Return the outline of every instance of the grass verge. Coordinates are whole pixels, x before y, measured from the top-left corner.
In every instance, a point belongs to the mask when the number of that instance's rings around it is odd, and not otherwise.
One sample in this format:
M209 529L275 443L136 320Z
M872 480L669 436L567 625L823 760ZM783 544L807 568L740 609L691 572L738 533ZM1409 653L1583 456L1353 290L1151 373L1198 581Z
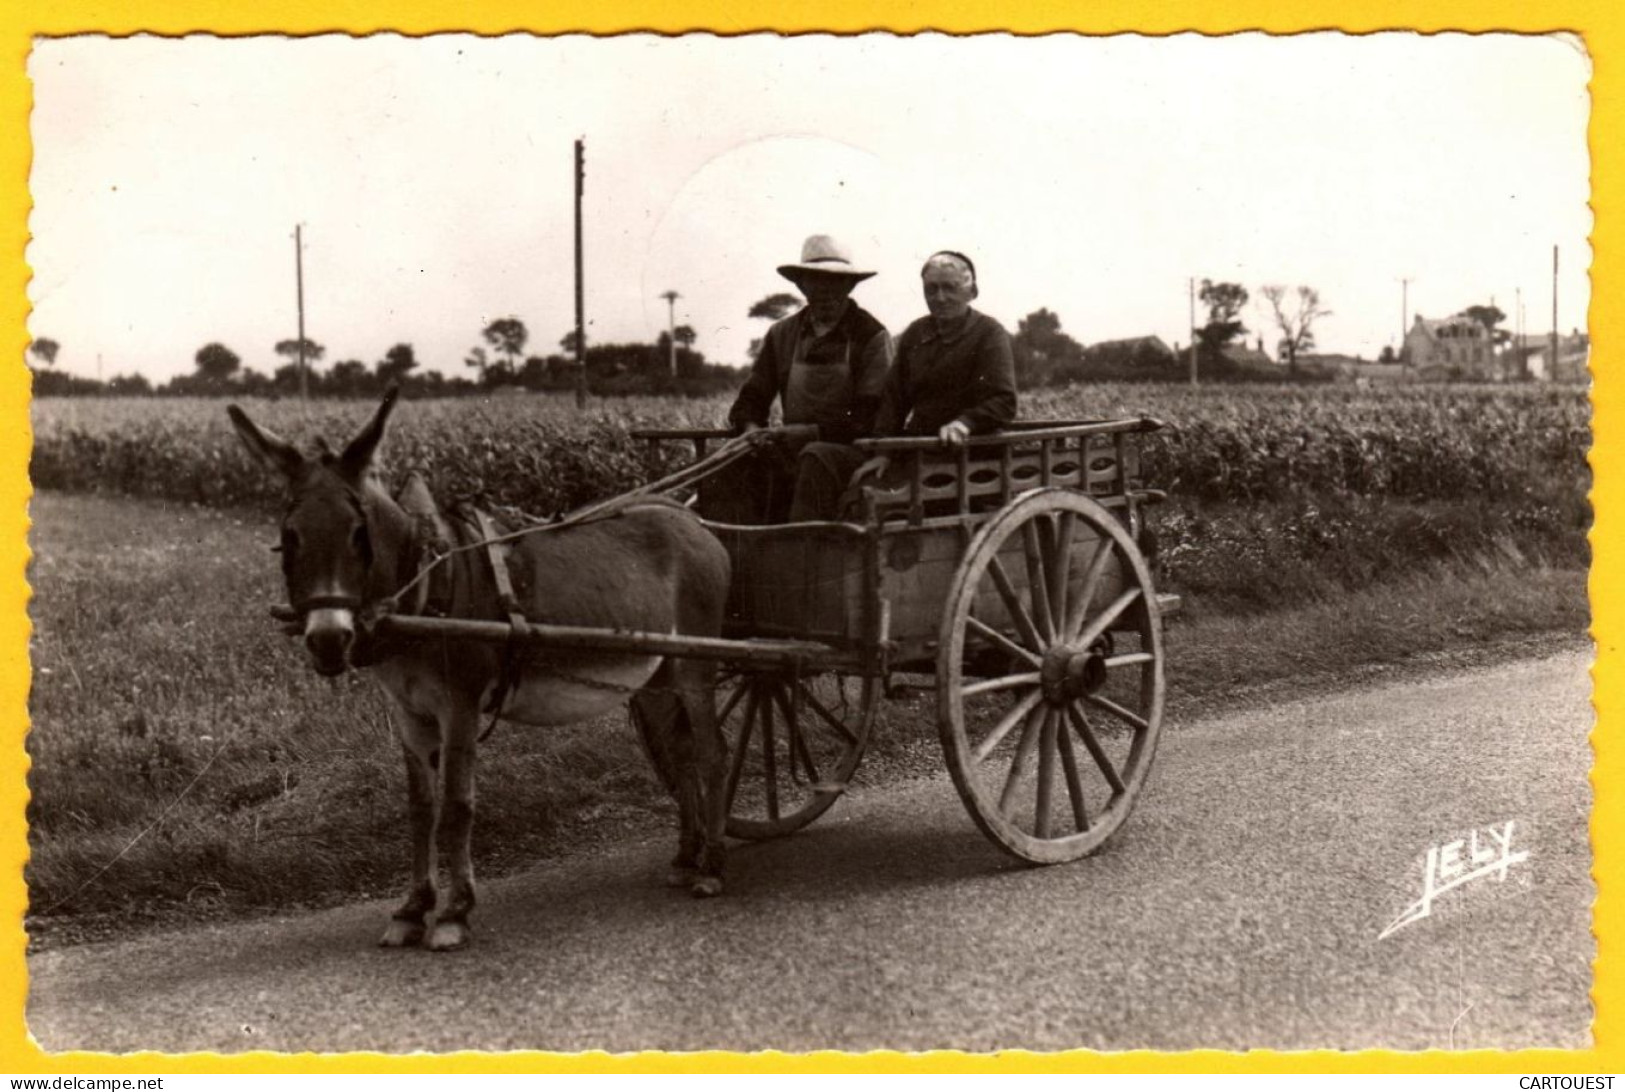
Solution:
M46 493L33 500L33 690L30 700L30 932L37 944L74 942L164 924L396 894L404 884L407 856L401 765L379 694L364 676L321 681L263 611L280 596L270 520L197 507ZM1197 592L1168 634L1171 732L1183 717L1452 650L1504 657L1580 640L1588 621L1584 567L1568 552L1509 547L1510 537L1491 535L1438 553L1403 556L1350 572L1380 572L1381 580L1358 587L1342 569L1312 580L1301 572L1262 601L1276 608L1240 610L1234 596ZM487 876L627 835L671 830L676 820L621 715L546 733L504 724L486 747L480 769L479 866ZM893 778L941 770L929 695L913 694L885 705L859 780L872 789Z

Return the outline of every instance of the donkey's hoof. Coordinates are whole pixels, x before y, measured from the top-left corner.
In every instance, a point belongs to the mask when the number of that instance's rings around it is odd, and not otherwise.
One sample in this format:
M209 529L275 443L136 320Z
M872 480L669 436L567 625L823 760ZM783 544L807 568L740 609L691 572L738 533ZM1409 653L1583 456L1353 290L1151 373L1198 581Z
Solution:
M458 921L437 922L425 946L431 951L453 951L466 947L472 939L471 930L466 923Z
M710 898L720 896L723 892L723 883L720 877L712 876L701 876L694 879L690 886L690 890L695 898Z
M415 947L422 942L425 932L425 928L422 922L409 921L398 919L392 919L379 941L379 947L394 948Z

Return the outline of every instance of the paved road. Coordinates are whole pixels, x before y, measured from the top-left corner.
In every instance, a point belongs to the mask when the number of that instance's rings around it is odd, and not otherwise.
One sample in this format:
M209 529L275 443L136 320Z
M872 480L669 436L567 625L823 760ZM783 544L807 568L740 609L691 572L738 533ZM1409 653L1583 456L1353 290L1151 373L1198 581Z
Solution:
M47 1049L285 1051L508 1049L1056 1049L1582 1047L1589 1043L1590 1006L1588 656L1574 653L1291 702L1174 728L1165 736L1148 797L1115 841L1093 859L1039 870L1009 863L975 831L946 778L854 795L811 830L782 842L738 849L726 899L700 903L662 887L663 840L486 886L473 949L447 956L373 949L389 906L375 903L320 914L43 953L32 959L31 1030ZM1482 858L1512 822L1508 851L1528 858L1438 896L1430 914L1379 940L1379 933L1420 898L1429 847L1450 859L1445 876L1469 868L1475 829Z

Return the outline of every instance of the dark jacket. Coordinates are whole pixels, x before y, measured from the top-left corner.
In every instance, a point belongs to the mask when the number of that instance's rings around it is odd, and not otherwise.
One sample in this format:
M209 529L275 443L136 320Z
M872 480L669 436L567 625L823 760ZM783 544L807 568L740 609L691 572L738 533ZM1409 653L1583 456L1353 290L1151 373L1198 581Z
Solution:
M945 425L957 419L965 422L973 434L990 432L1016 419L1017 403L1011 337L997 321L973 309L944 331L928 316L913 322L897 340L892 370L888 376L875 426L879 435L933 435Z
M773 324L729 413L728 422L737 432L749 423L765 427L774 398L782 399L785 424L817 424L824 441L843 443L872 434L875 416L891 359L891 338L882 323L851 301L834 327L821 337L814 333L807 307Z

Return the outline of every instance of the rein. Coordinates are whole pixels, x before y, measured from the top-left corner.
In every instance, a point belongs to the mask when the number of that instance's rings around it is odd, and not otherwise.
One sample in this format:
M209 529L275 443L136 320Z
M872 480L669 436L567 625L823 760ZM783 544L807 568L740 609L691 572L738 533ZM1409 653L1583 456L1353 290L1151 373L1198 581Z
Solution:
M612 516L639 497L657 495L680 488L734 462L763 442L751 436L740 436L730 440L711 454L677 472L604 501L595 502L547 521L532 523L510 532L492 535L489 523L481 519L481 539L454 547L436 555L420 568L416 575L394 593L378 601L380 613L394 612L403 597L420 582L428 578L435 568L455 555L511 542L535 533L565 529Z

